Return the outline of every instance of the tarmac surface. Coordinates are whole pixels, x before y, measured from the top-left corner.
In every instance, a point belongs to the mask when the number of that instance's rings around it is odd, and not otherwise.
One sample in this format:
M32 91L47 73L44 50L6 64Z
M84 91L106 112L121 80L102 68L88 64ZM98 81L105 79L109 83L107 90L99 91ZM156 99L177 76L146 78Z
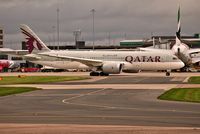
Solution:
M100 126L102 125L120 127L134 126L159 127L163 128L164 127L174 128L172 132L186 133L187 131L193 133L200 132L198 128L200 128L200 103L191 103L167 101L158 100L157 97L163 93L170 87L179 87L188 86L185 80L187 79L189 75L176 75L169 77L161 77L160 74L156 75L152 73L152 77L149 73L145 76L144 74L130 75L120 75L105 77L94 77L93 79L74 82L63 82L39 85L10 85L13 86L27 86L42 87L45 89L21 94L8 96L4 97L0 97L0 122L2 125L8 123L15 124L43 124L84 125ZM7 127L0 128L0 132L12 132L6 129ZM175 129L180 127L193 128L190 130L185 131L181 129ZM125 131L121 130L121 132L130 132L132 128ZM103 131L108 132L118 133L113 131ZM10 126L10 130L14 130L14 128ZM149 132L147 128L143 132ZM156 128L152 130L160 130ZM159 134L159 131L154 132ZM89 131L84 133L90 133ZM95 131L91 131L92 134Z
M71 85L78 84L109 84L179 84L183 83L183 81L188 77L159 77L151 76L153 77L137 76L121 76L117 75L117 76L101 77L95 81L83 81L75 82L77 81L71 82L58 82L59 86L61 84L67 85L65 84L73 84ZM55 84L54 82L53 84Z
M200 105L196 103L185 103L162 101L156 99L159 95L163 93L163 90L150 90L140 89L136 90L124 89L101 89L87 89L65 90L44 90L31 92L13 96L1 97L0 102L0 123L16 123L61 124L73 124L96 125L120 125L153 126L158 126L189 127L200 127Z

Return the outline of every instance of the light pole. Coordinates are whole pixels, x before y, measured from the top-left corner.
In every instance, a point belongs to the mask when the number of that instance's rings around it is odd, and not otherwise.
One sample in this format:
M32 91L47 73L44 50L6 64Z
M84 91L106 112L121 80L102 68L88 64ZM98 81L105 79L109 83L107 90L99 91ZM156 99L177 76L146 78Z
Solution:
M55 50L56 42L56 37L55 34L56 36L56 32L55 28L57 27L53 26L52 25L53 33L53 47Z
M94 49L95 40L95 36L94 23L94 15L96 11L97 10L93 9L90 11L92 12L93 24L93 51Z
M57 11L57 48L59 51L59 44L60 40L59 33L59 12L60 10L58 6Z

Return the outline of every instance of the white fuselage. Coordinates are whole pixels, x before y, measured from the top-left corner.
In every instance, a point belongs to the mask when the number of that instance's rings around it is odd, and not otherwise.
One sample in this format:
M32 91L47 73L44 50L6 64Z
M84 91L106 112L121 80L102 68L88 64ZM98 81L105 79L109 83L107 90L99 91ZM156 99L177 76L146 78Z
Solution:
M58 55L88 59L94 60L103 61L103 63L118 63L123 64L123 70L169 70L182 68L185 64L175 56L173 55L168 55L158 52L154 52L134 51L67 51L69 50L61 51L53 51L53 50L48 52L44 52L41 54L51 54ZM74 61L63 59L56 58L54 57L42 56L38 53L39 54L29 54L32 56L41 57L40 59L36 60L28 60L34 63L57 68L66 69L91 69L91 67L76 61Z
M175 44L172 48L172 52L180 59L187 65L190 65L191 63L192 58L190 57L188 52L189 48L187 45L181 42L177 44Z

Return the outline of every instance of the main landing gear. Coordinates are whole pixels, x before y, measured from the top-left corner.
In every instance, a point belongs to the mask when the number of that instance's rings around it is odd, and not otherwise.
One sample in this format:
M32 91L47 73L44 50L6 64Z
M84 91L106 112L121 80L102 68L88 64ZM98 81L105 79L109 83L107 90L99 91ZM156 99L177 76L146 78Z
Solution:
M109 76L109 74L107 73L102 72L98 72L92 71L90 74L90 76Z
M170 72L172 71L168 70L166 72L166 76L170 76Z

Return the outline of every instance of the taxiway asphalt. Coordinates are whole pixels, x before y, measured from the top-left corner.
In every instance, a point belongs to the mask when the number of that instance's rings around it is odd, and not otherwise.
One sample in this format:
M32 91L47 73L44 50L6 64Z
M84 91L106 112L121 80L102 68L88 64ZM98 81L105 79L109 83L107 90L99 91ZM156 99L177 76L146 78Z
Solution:
M157 97L164 92L166 88L175 87L182 87L183 85L187 85L184 81L190 75L180 75L168 77L161 77L159 73L159 76L152 73L152 77L149 73L146 77L144 74L140 75L120 75L105 77L94 77L93 79L76 82L62 82L47 84L31 85L29 86L42 87L45 89L22 94L0 97L0 124L4 123L47 124L63 124L96 125L109 125L132 126L148 126L171 127L185 127L200 128L200 103L190 103L166 101L158 100ZM22 85L14 85L17 86L24 86Z
M135 90L127 89L112 89L100 88L96 89L87 89L63 90L65 89L57 90L44 90L31 92L18 95L9 96L0 98L0 123L19 123L54 124L72 124L95 125L124 125L149 126L158 126L189 127L200 127L200 105L197 103L193 103L173 102L157 100L157 96L158 96L165 91L156 89L157 90L133 89Z

